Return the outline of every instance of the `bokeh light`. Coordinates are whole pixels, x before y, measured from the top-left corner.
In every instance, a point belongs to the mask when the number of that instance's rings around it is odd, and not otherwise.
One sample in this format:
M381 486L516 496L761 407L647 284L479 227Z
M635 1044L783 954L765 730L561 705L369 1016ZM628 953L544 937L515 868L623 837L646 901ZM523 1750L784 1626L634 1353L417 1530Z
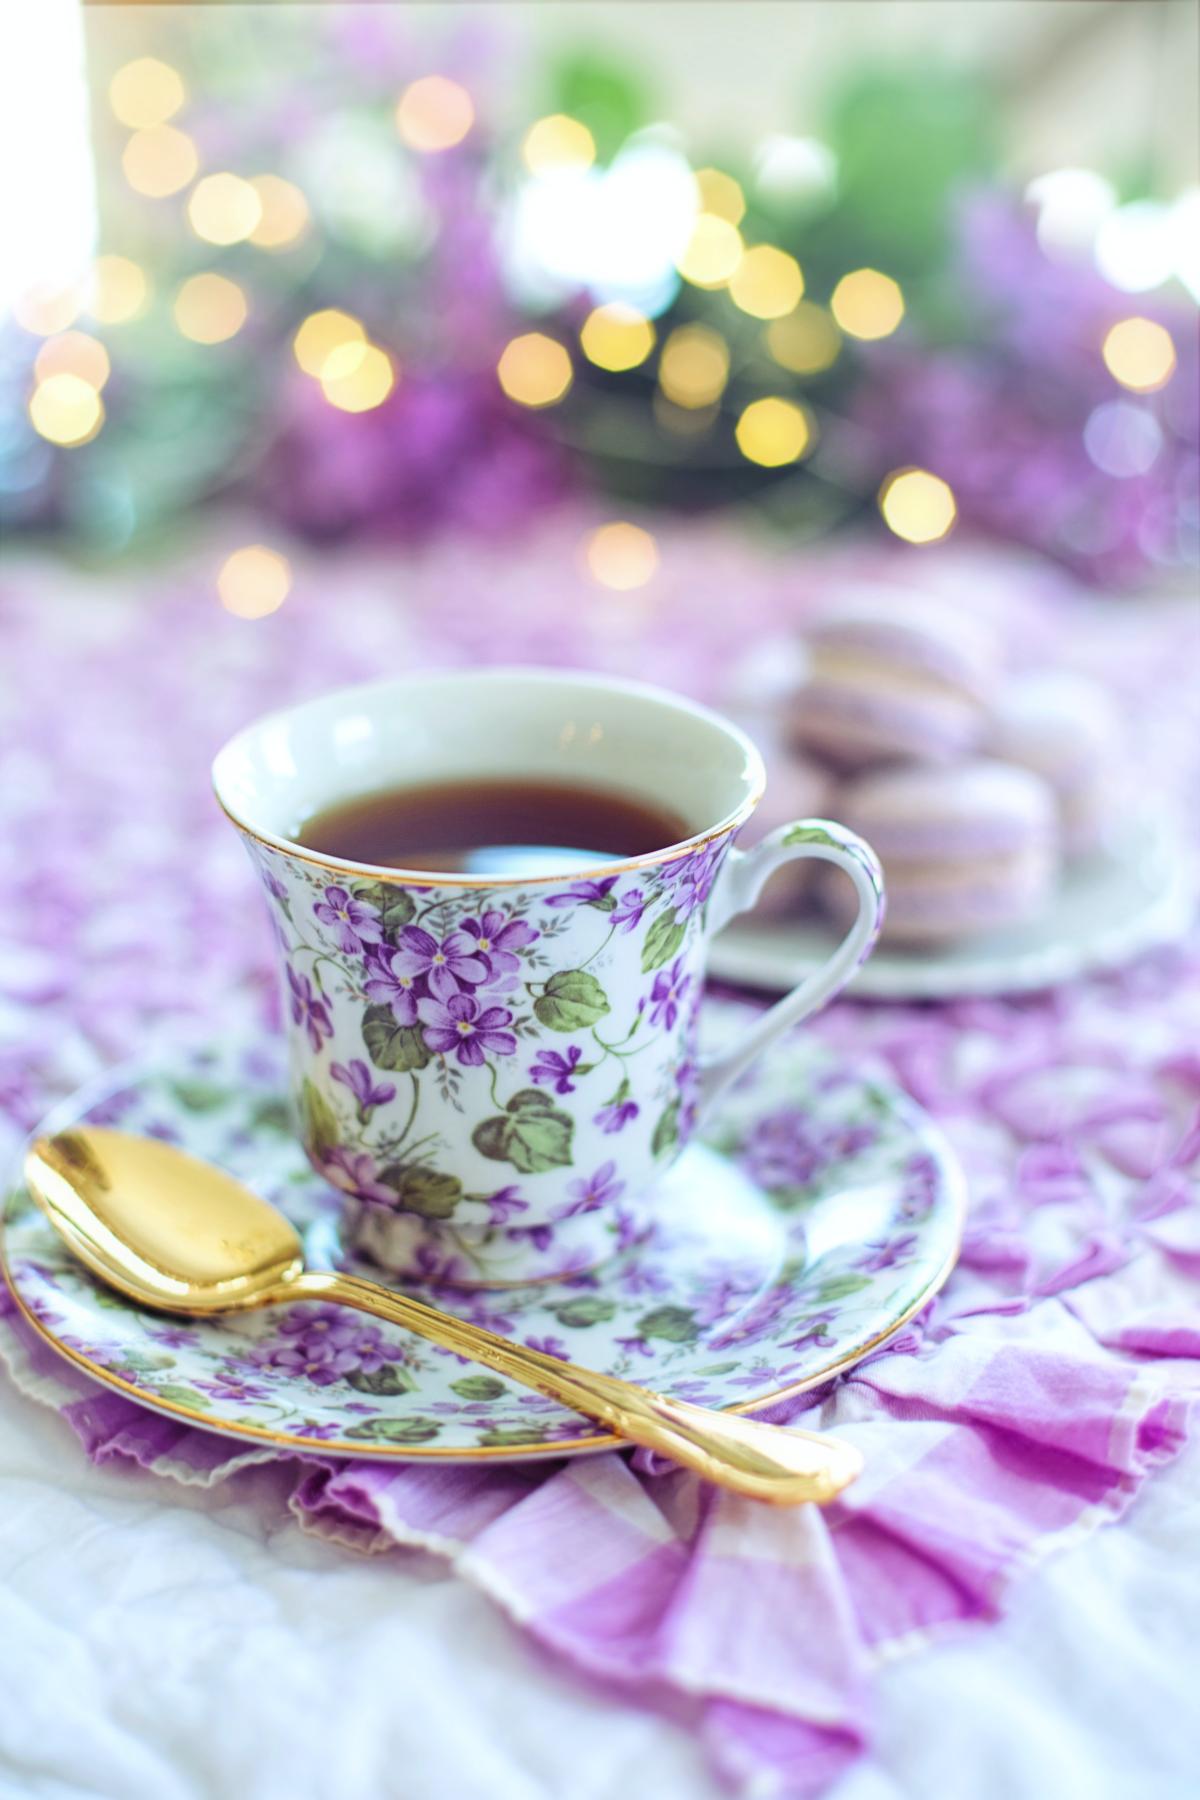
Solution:
M676 268L683 277L696 286L714 288L725 285L738 267L743 251L742 237L736 226L714 213L702 212L696 217L689 239L676 261Z
M585 545L585 558L591 574L598 583L613 590L628 591L646 584L656 572L659 562L658 547L653 535L645 529L627 521L614 521L599 527L588 536Z
M525 406L536 408L547 406L560 400L570 387L573 374L569 353L560 342L541 333L528 333L513 339L505 348L498 362L497 372L501 387L509 398Z
M664 394L678 406L689 409L706 407L718 400L728 380L730 361L728 346L720 334L706 326L695 324L680 327L671 333L663 346L659 367L659 381Z
M736 428L736 438L740 450L747 459L765 467L778 467L797 461L810 446L812 431L809 417L802 406L780 397L768 396L750 403L741 413Z
M596 160L596 147L592 133L585 124L564 114L555 114L537 120L529 129L522 142L521 155L527 169L535 175L564 170L587 170Z
M955 523L957 508L952 490L946 482L931 472L916 467L897 470L887 477L879 491L878 501L883 518L894 534L910 543L921 544L936 542L947 535Z
M195 145L187 134L168 124L134 132L122 153L122 165L127 182L137 192L150 198L163 198L174 194L189 184L196 175L199 161Z
M396 108L396 125L401 139L411 148L423 153L436 153L454 147L466 137L474 122L475 114L471 97L461 85L446 77L431 75L416 80L406 88Z
M810 205L833 200L837 185L837 158L830 147L816 139L774 133L761 143L755 159L756 185L760 193L778 203Z
M1090 250L1101 226L1117 205L1117 195L1112 183L1095 171L1084 168L1061 168L1035 178L1025 188L1026 199L1038 207L1037 232L1039 244L1049 257L1062 260Z
M250 544L232 552L220 568L217 577L217 591L222 606L233 615L246 619L258 619L279 610L291 589L292 579L289 562L282 554L262 544Z
M597 367L616 372L630 370L644 362L654 347L656 336L653 324L637 309L617 303L596 307L585 321L580 333L581 346L586 357Z
M1175 346L1170 334L1161 324L1142 316L1134 316L1115 323L1105 337L1102 349L1103 358L1111 374L1124 386L1138 392L1148 392L1162 387L1170 378L1176 366Z
M182 335L197 343L212 345L233 338L245 322L248 310L245 294L235 281L212 271L197 274L184 281L175 298L173 312L176 324Z
M776 362L793 373L814 374L829 368L837 358L841 343L841 336L831 316L823 307L802 300L792 312L768 324L765 336L768 350Z
M872 268L863 268L845 275L835 287L830 304L834 319L843 332L864 340L879 340L895 331L904 316L904 302L900 287L893 279Z
M331 356L347 345L366 346L366 332L359 320L339 309L323 309L307 317L298 328L293 339L293 352L300 367L305 373L317 378L321 377Z
M60 287L44 285L35 285L18 293L12 303L13 315L19 325L32 334L47 337L63 331L73 324L79 313L82 296L80 290L73 286Z
M739 225L746 212L746 201L740 184L731 176L715 168L708 167L697 171L695 175L700 210L724 219L733 225Z
M35 387L28 406L29 417L36 431L49 442L65 447L78 447L95 437L104 422L104 407L96 388L77 374L64 372L52 374Z
M99 340L81 331L69 330L45 340L36 356L34 368L37 379L43 381L56 374L66 373L75 375L100 392L109 378L111 366L107 351Z
M251 178L250 185L258 199L259 217L249 235L249 241L258 247L273 250L286 248L300 239L308 228L310 216L308 204L304 194L295 184L277 175L265 174Z
M208 242L223 246L242 241L249 237L259 223L262 215L261 202L253 184L230 172L222 171L204 177L196 185L188 199L187 212L189 223L197 236Z
M774 319L791 312L803 295L804 285L801 267L793 256L775 247L763 244L747 250L731 276L729 290L734 303L743 311L758 319Z
M142 57L124 65L113 76L109 89L110 104L116 119L132 129L147 129L163 124L179 110L186 98L186 90L180 74L171 66L153 57Z
M396 369L387 352L377 345L348 342L332 351L325 360L320 377L322 391L327 401L342 411L360 413L376 408L386 400L396 384Z
M1177 228L1172 208L1157 201L1139 200L1117 208L1102 221L1095 239L1095 260L1100 272L1110 284L1126 292L1145 292L1163 285L1175 272L1177 256Z
M1162 449L1162 432L1157 420L1146 408L1125 400L1116 400L1096 407L1086 421L1083 434L1084 446L1092 462L1105 473L1118 479L1127 479L1148 473Z
M137 263L121 255L105 254L98 257L93 265L91 295L88 308L91 317L103 324L125 323L137 318L144 312L149 298L149 284L146 274Z

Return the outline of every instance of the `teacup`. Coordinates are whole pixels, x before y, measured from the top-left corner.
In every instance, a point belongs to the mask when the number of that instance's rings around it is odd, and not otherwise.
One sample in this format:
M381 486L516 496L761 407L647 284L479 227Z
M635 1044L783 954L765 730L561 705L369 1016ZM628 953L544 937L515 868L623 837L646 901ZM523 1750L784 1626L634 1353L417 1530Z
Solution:
M233 738L215 758L216 797L242 835L266 888L282 966L293 1100L304 1147L315 1168L347 1197L348 1225L358 1244L398 1278L500 1286L580 1272L612 1255L652 1215L654 1186L717 1096L774 1038L835 996L869 952L883 919L882 875L874 852L850 831L826 820L800 820L777 829L748 853L733 844L764 790L763 762L749 738L715 712L652 686L584 674L501 668L381 682L324 696L262 718ZM574 873L503 877L426 872L340 860L298 844L294 835L307 817L377 790L473 777L564 782L622 793L671 810L691 827L685 840ZM857 917L835 953L717 1056L700 1057L696 1039L708 941L734 915L750 908L773 871L796 858L817 858L843 869L857 890ZM415 965L426 950L440 971L433 990Z

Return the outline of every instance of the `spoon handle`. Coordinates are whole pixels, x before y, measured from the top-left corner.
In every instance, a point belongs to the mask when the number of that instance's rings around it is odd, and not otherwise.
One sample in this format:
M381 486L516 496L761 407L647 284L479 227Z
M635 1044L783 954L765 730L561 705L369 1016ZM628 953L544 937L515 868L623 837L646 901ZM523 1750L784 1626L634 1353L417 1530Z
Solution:
M852 1445L835 1437L780 1427L671 1399L622 1380L576 1366L518 1344L421 1302L350 1275L308 1270L271 1298L310 1297L347 1305L386 1320L545 1395L601 1423L626 1440L664 1455L712 1482L748 1496L778 1504L831 1501L861 1472L862 1456Z

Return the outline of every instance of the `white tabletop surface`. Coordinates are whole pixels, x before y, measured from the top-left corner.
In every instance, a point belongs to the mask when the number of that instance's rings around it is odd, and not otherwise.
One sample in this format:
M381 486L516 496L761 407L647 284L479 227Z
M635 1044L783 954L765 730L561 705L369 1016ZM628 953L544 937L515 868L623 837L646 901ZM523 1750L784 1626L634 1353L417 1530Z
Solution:
M433 1561L406 1552L364 1559L304 1534L284 1510L284 1477L269 1468L249 1471L213 1491L190 1489L127 1467L92 1468L66 1423L0 1380L0 1797L16 1800L440 1800L721 1800L687 1731L619 1699L594 1693L539 1652L480 1594ZM1200 1788L1197 1621L1200 1616L1200 1444L1151 1482L1124 1522L1103 1530L1025 1579L1012 1594L1007 1617L885 1666L877 1677L877 1743L828 1800L1142 1800L1194 1800Z

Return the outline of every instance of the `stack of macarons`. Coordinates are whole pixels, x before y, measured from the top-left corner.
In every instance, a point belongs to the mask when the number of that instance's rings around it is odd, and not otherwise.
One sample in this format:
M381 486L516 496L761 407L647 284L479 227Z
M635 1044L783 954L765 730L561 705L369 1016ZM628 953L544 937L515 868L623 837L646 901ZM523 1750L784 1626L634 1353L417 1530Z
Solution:
M1065 860L1094 851L1103 839L1118 751L1118 724L1107 694L1077 675L1049 671L1009 676L1007 646L968 606L897 585L842 591L818 612L807 631L805 674L784 705L778 753L767 752L772 811L799 817L801 799L825 801L821 810L863 834L879 853L888 882L887 940L917 946L966 938L1035 917L1052 896ZM853 905L849 883L832 871L821 871L815 883L768 891L774 909L794 910L813 895L836 917Z

